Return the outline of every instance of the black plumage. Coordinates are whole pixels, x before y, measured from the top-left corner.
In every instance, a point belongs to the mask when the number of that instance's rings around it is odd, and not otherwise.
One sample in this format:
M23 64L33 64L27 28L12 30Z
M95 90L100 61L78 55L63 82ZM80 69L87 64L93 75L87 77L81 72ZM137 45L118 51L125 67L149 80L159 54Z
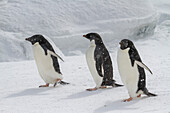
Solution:
M34 35L31 37L26 39L31 42L33 46L36 42L39 42L40 46L43 48L44 52L45 55L49 54L47 52L47 50L49 50L55 53L55 52L52 46L43 36L38 34L39 35ZM58 62L58 58L52 55L51 56L53 62L53 66L56 72L59 72L57 73L61 74L60 67Z
M95 43L96 47L94 51L94 58L96 65L96 69L99 75L99 76L103 77L103 80L101 86L121 86L123 85L116 84L114 79L113 78L113 68L111 59L109 53L102 40L102 39L99 34L95 33L89 33L83 36L85 37L90 40L90 41L95 40Z
M128 39L123 39L120 43L121 46L119 47L123 50L129 48L130 48L128 52L129 54L130 59L132 67L134 67L135 60L136 61L142 62L142 61L138 52L133 43L133 42ZM136 92L137 94L138 92L138 91L142 90L146 95L151 96L155 96L153 95L157 96L156 95L149 92L148 91L146 87L146 77L145 73L144 68L139 66L138 64L137 66L139 74L138 88Z

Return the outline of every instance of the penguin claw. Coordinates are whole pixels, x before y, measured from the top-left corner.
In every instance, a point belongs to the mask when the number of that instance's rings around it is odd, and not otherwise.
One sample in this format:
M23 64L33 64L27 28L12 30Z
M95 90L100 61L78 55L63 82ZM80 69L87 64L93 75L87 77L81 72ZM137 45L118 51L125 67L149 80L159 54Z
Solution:
M134 98L131 97L122 101L127 102L128 102L132 100Z
M85 89L88 91L94 91L98 89L96 87L94 88Z

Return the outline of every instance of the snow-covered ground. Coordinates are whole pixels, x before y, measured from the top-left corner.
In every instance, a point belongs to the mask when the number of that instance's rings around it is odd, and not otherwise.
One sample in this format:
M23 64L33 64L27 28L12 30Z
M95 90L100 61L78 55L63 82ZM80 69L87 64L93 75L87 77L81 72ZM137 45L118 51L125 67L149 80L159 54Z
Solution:
M150 91L159 95L156 97L152 97L148 98L145 96L139 99L128 102L122 102L122 100L128 98L128 94L125 87L109 89L100 90L89 92L84 89L94 87L94 83L90 74L85 60L85 56L73 56L65 57L65 62L61 63L62 71L64 75L64 80L71 83L68 85L63 86L59 85L54 88L52 86L48 88L38 88L38 86L44 84L37 71L36 66L34 61L8 62L0 63L0 73L1 71L0 81L1 85L0 90L0 113L26 113L24 112L32 113L51 113L55 112L64 113L111 113L116 112L127 113L136 112L140 113L144 112L161 113L166 113L170 112L170 105L169 101L170 97L170 75L169 69L170 65L170 52L168 47L170 42L170 39L167 38L161 39L157 37L154 37L148 40L143 40L140 42L135 43L140 53L144 63L148 65L154 74L152 75L147 72L147 86ZM121 83L116 64L116 54L111 54L114 64L114 77L117 81L117 82Z
M137 113L149 112L160 113L170 113L170 101L169 103L170 95L170 70L169 72L170 64L170 53L169 49L170 45L170 2L167 0L151 0L155 7L147 2L146 3L141 0L137 2L130 0L127 2L123 0L115 1L114 3L110 2L106 3L102 0L97 3L94 0L93 4L99 5L103 3L104 10L99 11L105 11L102 20L98 20L99 17L95 14L93 18L85 18L84 22L76 18L72 19L73 15L68 19L62 21L67 25L66 29L58 24L58 17L55 24L55 14L54 15L56 5L54 1L46 2L48 1L31 0L26 2L26 0L0 0L0 17L0 61L12 61L10 62L0 62L0 69L1 74L0 79L0 113L51 113L55 112L64 113L121 113ZM128 98L128 94L125 87L109 89L99 90L91 92L86 91L85 89L95 86L87 66L84 51L90 43L81 37L82 33L93 31L99 32L104 39L103 39L110 52L114 66L114 78L118 83L122 83L118 72L116 59L118 46L119 46L118 42L124 38L131 38L135 44L141 56L144 63L152 70L153 74L152 75L146 71L147 76L147 86L150 91L157 94L157 97L150 97L142 96L142 98L128 102L122 102L122 100ZM13 62L19 60L31 59L32 57L31 45L23 40L28 35L32 35L34 30L50 37L54 37L52 39L61 50L66 54L67 50L70 54L75 56L65 56L64 58L65 62L60 62L65 81L70 82L70 84L65 86L59 85L55 88L51 87L47 88L38 88L38 86L44 84L38 73L34 60L27 61ZM27 21L23 18L34 14L35 16L50 14L51 21L48 18L40 19L40 25L45 25L47 24L51 32L56 33L58 29L57 26L61 28L63 34L48 34L45 29L40 29L36 22L32 24L30 22L34 22L29 17ZM96 8L89 10L85 8L84 4L87 4L92 7L87 0L82 0L77 2L76 1L67 3L69 1L64 1L65 4L63 9L57 12L62 15L62 10L66 10L65 8L71 7L73 8L70 12L77 9L81 7L88 12L92 10L88 15L93 15ZM120 4L116 6L121 9L118 16L110 15L106 17L108 11L112 10L114 14L118 11L107 4ZM158 15L160 16L154 34L153 34L155 23L158 18ZM69 39L73 39L77 42L83 42L75 46L73 42ZM92 19L92 26L88 26L87 23L88 19ZM74 14L79 16L84 19L84 15L80 13L76 12ZM38 10L39 13L31 13L32 9ZM23 15L22 19L18 21L19 13ZM53 6L51 14L48 9L49 6ZM147 6L146 10L142 7L138 7L137 6ZM159 14L154 14L156 9ZM40 6L45 3L48 6ZM126 29L121 28L123 24ZM63 16L70 16L69 13ZM115 25L112 29L108 24L112 26ZM70 7L69 3L74 5ZM62 45L64 40L66 44ZM70 50L71 44L73 44L73 46ZM121 12L125 11L121 16ZM48 23L41 24L46 21ZM25 23L25 27L21 25ZM49 27L53 24L53 28ZM139 8L142 11L139 13ZM73 24L74 29L71 28ZM155 15L150 17L149 15ZM29 26L35 26L32 28Z

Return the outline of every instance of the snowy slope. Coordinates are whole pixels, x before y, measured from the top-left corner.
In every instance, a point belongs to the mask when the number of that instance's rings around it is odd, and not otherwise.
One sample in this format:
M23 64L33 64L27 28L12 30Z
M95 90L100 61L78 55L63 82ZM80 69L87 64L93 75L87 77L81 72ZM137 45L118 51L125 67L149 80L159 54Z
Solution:
M5 0L0 0L0 42L1 40L0 49L0 61L12 61L28 59L32 59L32 55L29 43L25 43L24 38L31 36L37 33L45 35L51 38L55 43L62 51L66 55L75 55L84 54L88 41L82 39L82 35L89 32L99 32L109 47L114 47L110 44L115 45L121 37L133 37L140 38L144 36L153 34L154 29L156 25L157 15L152 6L148 0L142 1L144 0L111 0L107 1L103 0L56 0Z

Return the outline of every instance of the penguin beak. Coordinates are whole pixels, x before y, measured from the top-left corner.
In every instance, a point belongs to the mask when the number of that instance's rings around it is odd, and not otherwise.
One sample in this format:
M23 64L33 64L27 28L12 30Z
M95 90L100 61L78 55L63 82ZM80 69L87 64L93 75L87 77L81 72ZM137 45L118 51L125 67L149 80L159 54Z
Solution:
M83 35L83 37L86 37L86 35Z
M30 38L27 38L24 40L29 41L30 41Z
M120 46L121 49L123 47L123 43L121 42L119 42Z

